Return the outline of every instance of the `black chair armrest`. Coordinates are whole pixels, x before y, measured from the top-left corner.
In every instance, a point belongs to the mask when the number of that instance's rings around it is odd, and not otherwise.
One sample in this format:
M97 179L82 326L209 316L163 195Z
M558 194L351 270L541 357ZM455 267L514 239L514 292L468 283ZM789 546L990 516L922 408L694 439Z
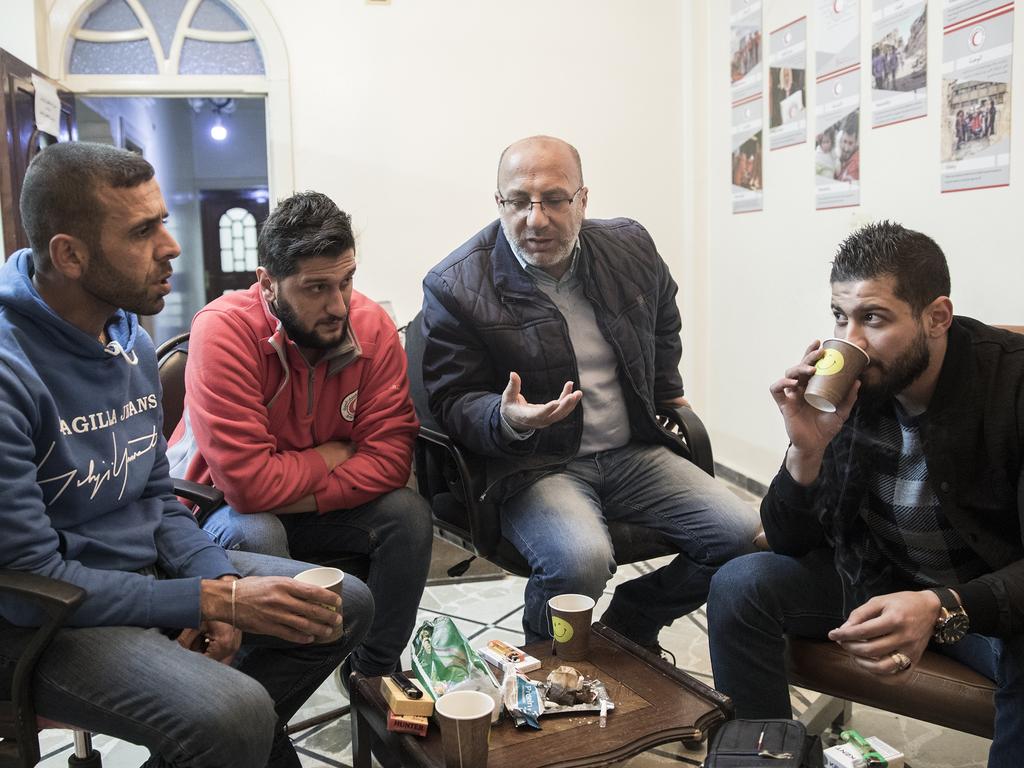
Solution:
M224 504L224 495L222 491L212 486L198 483L179 478L172 478L175 495L187 499L196 506L196 517L201 527L207 518L218 508Z
M493 554L501 540L500 517L496 505L480 500L486 489L486 471L482 460L466 451L446 434L437 430L421 426L419 436L420 441L443 450L447 455L457 475L459 486L456 490L466 510L468 527L465 536L472 544L478 556L486 558ZM421 451L417 450L417 476L420 492L428 501L432 499L434 489L427 487L425 457Z
M670 406L664 405L659 407L658 414L665 422L663 426L676 438L685 443L691 461L708 474L713 477L715 473L713 453L709 436L699 416L689 406Z
M58 630L86 596L85 590L75 585L29 572L6 569L0 569L0 592L21 598L44 611L49 617L33 634L20 653L11 678L11 699L13 707L15 739L29 751L28 758L33 762L39 759L34 706L31 691L31 683L37 662Z

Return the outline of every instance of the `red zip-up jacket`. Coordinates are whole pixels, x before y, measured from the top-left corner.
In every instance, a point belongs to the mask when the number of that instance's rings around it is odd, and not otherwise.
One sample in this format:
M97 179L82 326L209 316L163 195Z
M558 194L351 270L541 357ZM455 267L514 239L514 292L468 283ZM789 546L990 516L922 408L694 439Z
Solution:
M213 301L195 316L190 337L184 414L171 439L168 451L172 475L214 485L225 493L226 502L239 513L255 513L277 509L313 493L320 513L359 506L407 483L418 423L409 394L406 358L393 323L381 306L353 290L349 311L349 344L310 367L267 306L257 283L248 290L230 293ZM331 440L351 441L358 451L331 472L314 447Z

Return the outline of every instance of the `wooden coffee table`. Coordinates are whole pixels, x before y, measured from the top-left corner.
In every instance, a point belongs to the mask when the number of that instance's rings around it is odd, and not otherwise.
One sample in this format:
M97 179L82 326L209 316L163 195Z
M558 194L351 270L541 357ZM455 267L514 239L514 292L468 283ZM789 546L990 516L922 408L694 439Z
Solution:
M541 719L542 730L517 729L506 718L491 730L488 768L519 768L603 766L624 759L661 744L677 741L699 741L733 714L729 698L693 678L598 622L593 625L589 656L586 661L564 662L551 656L549 643L527 645L526 650L542 661L542 669L528 674L532 679L544 679L549 671L566 662L584 674L602 680L616 708L608 713L606 728L599 728L598 715L551 715ZM396 753L402 764L427 768L444 768L438 725L432 720L426 738L386 731L386 704L379 691L380 677L368 678L354 672L351 678L352 728L354 768L369 768L371 731Z

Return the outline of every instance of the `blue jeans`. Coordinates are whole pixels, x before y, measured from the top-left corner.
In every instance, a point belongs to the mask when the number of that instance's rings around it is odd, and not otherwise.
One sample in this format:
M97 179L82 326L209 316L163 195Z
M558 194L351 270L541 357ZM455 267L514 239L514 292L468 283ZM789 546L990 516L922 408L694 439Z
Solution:
M662 446L631 444L621 448L578 458L559 471L543 477L506 501L501 508L502 531L529 563L532 572L526 587L523 623L527 643L549 638L546 602L561 593L581 593L597 599L617 567L606 521L622 520L661 531L677 545L681 553L664 567L618 586L603 621L644 646L655 645L660 629L704 603L712 574L724 561L751 550L758 521L756 510L690 462Z
M356 645L368 630L373 611L372 599L364 583L346 577L343 587L344 633L335 643L299 645L264 636L246 635L233 667L185 649L158 629L122 626L61 629L40 660L34 680L35 707L39 716L143 745L153 754L147 765L204 768L297 768L300 762L283 729L290 718ZM244 553L229 553L232 563L242 576L293 576L310 565ZM0 661L9 661L4 650L21 648L32 630L0 625Z
M792 716L784 658L784 634L825 639L828 631L840 625L857 605L850 604L833 563L832 550L822 549L799 559L763 551L731 561L714 576L708 603L709 640L716 688L733 699L739 719L788 718ZM997 683L995 737L989 753L989 768L1012 768L1019 765L1024 751L1024 710L1019 706L1024 694L1024 635L1005 641L972 633L954 645L930 647L969 666Z
M403 488L385 494L366 504L350 510L337 510L324 514L306 513L277 516L269 513L240 514L228 506L221 507L207 519L203 527L216 541L227 549L306 559L322 557L326 553L366 555L370 562L366 582L377 608L373 623L363 643L354 650L350 662L354 670L368 676L387 674L395 669L413 631L418 607L429 569L433 535L432 515L425 499L409 489Z

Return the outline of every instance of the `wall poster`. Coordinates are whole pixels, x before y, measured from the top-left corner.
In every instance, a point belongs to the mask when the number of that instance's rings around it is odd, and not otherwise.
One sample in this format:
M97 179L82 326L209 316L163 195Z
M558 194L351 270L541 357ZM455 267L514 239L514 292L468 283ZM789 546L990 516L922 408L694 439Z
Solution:
M1011 85L1014 3L1003 0L947 0L943 21L943 48L941 170L940 190L944 193L1010 185L1010 133Z
M872 19L871 65L872 103L872 127L882 127L923 117L927 114L927 0L874 0Z
M859 150L860 114L860 0L814 0L816 45L815 170L816 193L815 198L816 210L860 205Z
M731 123L732 169L732 196L734 213L761 211L763 207L763 96L762 35L762 0L731 0L730 28L732 119Z
M796 145L806 141L806 50L807 28L805 16L769 33L769 149L774 150Z

